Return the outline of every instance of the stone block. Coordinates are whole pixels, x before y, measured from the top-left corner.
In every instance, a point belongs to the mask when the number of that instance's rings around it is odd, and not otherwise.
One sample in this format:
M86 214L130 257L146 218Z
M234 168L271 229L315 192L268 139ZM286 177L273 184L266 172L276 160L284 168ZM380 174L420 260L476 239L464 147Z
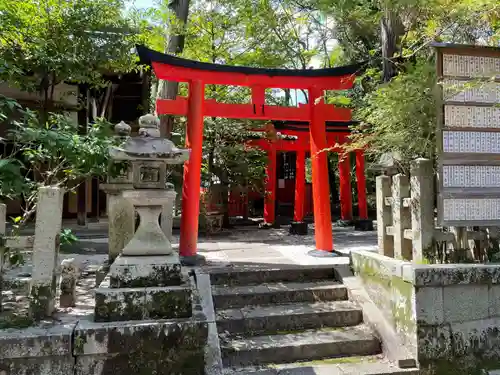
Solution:
M187 318L192 316L193 307L192 292L187 282L182 286L159 287L153 288L99 288L95 290L96 299L95 316L96 322L104 322L134 320L149 319L158 319Z
M489 316L492 317L500 317L500 285L491 285L489 288Z
M500 266L496 265L462 264L447 264L445 265L423 265L414 267L414 285L418 287L423 286L441 286L463 284L496 284L500 283Z
M72 334L75 324L69 324L52 327L47 329L32 327L24 329L12 329L0 331L0 360L21 358L36 357L59 356L71 355L72 341Z
M158 350L153 352L135 352L117 355L101 356L85 356L77 358L74 375L105 375L128 374L164 374L187 375L196 375L204 373L204 350L184 351L178 351L173 347L165 351Z
M73 354L79 357L83 356L112 355L135 353L152 353L156 352L165 353L173 349L178 352L203 350L207 342L208 330L207 322L184 319L177 319L169 321L115 322L105 323L98 323L87 320L80 321L75 330L75 342Z
M181 266L178 254L173 254L166 256L144 256L140 257L126 256L121 255L116 258L115 262L111 265L109 274L112 288L156 287L159 286L165 286L180 285L183 279L181 271Z
M426 360L447 359L452 358L453 354L452 336L450 326L448 325L432 326L419 325L417 331L417 343L419 360Z
M98 288L95 291L95 299L96 301L94 319L98 322L123 321L130 320L140 320L145 318L145 298L146 294L144 288L122 288L118 289Z
M416 289L415 304L417 324L430 325L436 325L444 323L444 312L443 289L442 287L424 287Z
M445 322L464 322L468 321L488 318L489 312L488 285L455 285L451 286L443 287L443 296L444 318Z
M63 375L74 374L75 368L75 360L73 356L69 355L64 356L50 357L42 357L20 358L12 360L2 360L0 363L0 375L29 375L33 374L40 375Z
M193 307L192 295L190 287L180 286L174 286L172 287L165 287L147 288L145 292L146 316L151 319L183 318L187 318L191 316Z
M478 320L461 323L453 323L450 325L451 329L453 354L455 357L472 356L476 358L485 358L496 359L500 358L500 319L494 318L492 319Z

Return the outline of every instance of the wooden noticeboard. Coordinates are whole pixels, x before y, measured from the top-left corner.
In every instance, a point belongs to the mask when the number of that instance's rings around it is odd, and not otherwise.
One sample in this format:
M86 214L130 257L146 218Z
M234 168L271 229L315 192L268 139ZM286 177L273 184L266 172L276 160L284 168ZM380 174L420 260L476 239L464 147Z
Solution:
M438 146L439 189L438 194L438 222L444 226L500 226L500 48L459 45L435 44L437 55L437 71L440 84L440 98L438 114L438 130L437 134Z

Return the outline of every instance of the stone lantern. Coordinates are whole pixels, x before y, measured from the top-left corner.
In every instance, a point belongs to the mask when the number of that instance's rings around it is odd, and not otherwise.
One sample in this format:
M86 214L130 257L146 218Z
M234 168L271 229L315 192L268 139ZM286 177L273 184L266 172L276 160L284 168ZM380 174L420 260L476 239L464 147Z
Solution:
M124 199L128 200L134 207L140 218L140 224L131 240L126 244L122 251L122 255L127 256L160 255L172 255L172 247L170 241L159 226L159 217L164 206L172 206L176 196L175 191L166 184L167 170L167 164L181 164L189 158L189 150L183 150L176 147L170 140L160 137L159 124L159 119L152 115L144 115L139 120L139 137L131 137L120 147L111 148L111 158L115 160L128 160L132 166L132 183L133 189L123 190L122 194ZM171 227L172 222L163 224Z
M108 274L95 290L96 302L94 319L99 322L131 320L184 318L192 316L192 288L186 273L182 270L178 253L173 251L171 243L159 224L159 218L165 206L169 206L175 200L176 194L170 184L166 184L167 165L184 163L189 157L189 150L178 149L170 140L160 137L159 128L159 119L152 115L144 115L139 120L140 129L138 137L128 137L120 147L113 147L110 151L111 158L115 161L128 161L131 165L132 178L128 187L121 191L122 198L132 204L140 219L139 226L132 237L111 265ZM173 225L171 221L163 224Z

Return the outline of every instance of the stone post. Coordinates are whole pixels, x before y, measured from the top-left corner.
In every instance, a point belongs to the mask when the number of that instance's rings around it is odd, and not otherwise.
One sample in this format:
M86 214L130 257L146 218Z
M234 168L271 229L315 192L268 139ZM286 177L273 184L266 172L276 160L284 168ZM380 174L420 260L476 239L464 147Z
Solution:
M74 258L66 259L61 262L60 293L60 308L75 307L76 305L76 287L80 274L80 270Z
M392 210L390 205L386 205L385 198L391 197L391 178L388 176L378 176L376 179L376 196L377 218L378 246L380 254L390 257L394 257L394 244L393 237L387 234L387 230L386 228L392 225Z
M134 235L135 227L135 213L134 208L131 203L122 196L122 191L133 189L132 180L132 173L128 161L121 161L121 163L128 165L128 169L120 176L108 178L108 183L101 185L101 189L106 192L108 200L107 202L108 222L108 261L110 265ZM130 135L131 127L122 121L115 126L115 132L117 136L124 139Z
M420 158L413 161L411 165L410 190L411 200L411 217L412 239L412 249L413 261L422 261L432 247L433 243L434 223L434 191L433 168L432 161L427 159Z
M392 192L392 209L394 248L394 256L399 259L410 260L412 259L412 240L406 239L404 234L405 230L411 228L411 218L409 208L404 206L404 199L410 197L410 185L408 176L402 174L398 174L392 177L392 184L391 188Z
M38 200L36 214L35 235L33 247L33 263L32 278L29 297L30 301L30 315L36 319L40 319L46 316L51 316L54 311L56 291L56 270L59 247L59 236L62 225L62 218L64 189L57 187L41 187L38 192Z

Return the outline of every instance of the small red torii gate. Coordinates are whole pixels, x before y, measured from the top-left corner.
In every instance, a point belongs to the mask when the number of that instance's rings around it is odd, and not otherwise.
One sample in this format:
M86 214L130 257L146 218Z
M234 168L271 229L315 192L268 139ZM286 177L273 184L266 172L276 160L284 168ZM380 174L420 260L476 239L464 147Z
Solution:
M279 134L293 139L286 139L272 135L265 138L248 140L249 146L258 147L268 153L268 162L266 170L266 188L264 212L264 222L270 224L275 223L276 177L276 156L278 151L291 152L296 152L296 164L294 210L294 222L299 223L303 222L305 214L305 166L306 154L310 149L310 138L303 136L309 132L308 126L295 125L291 128L280 129ZM326 144L329 152L337 152L340 156L338 165L340 184L339 182L341 213L341 219L348 221L353 220L352 203L352 196L350 170L350 155L345 153L340 146L348 142L349 130L347 125L351 122L347 119L339 123L342 127L330 127L326 133ZM358 194L358 211L360 220L368 220L368 210L366 196L366 185L364 155L363 151L355 150L356 179ZM277 133L272 124L268 124L267 129L261 130L269 134Z
M309 123L314 211L316 250L333 251L333 237L331 227L330 196L328 174L327 152L320 152L328 148L325 121L347 121L351 119L351 110L323 103L324 90L343 90L351 88L360 65L352 65L338 68L297 70L257 68L215 64L192 61L154 51L142 46L136 46L142 63L151 65L158 79L180 82L186 82L190 85L188 97L178 97L172 100L158 99L156 105L157 114L187 116L186 147L191 149L190 157L184 166L182 197L180 255L186 258L196 257L197 249L202 156L203 128L204 117L243 118L257 120L274 120L305 121ZM251 88L252 100L251 104L229 104L205 99L205 84L244 86ZM300 89L308 91L308 104L301 104L297 107L274 106L265 104L265 88Z

